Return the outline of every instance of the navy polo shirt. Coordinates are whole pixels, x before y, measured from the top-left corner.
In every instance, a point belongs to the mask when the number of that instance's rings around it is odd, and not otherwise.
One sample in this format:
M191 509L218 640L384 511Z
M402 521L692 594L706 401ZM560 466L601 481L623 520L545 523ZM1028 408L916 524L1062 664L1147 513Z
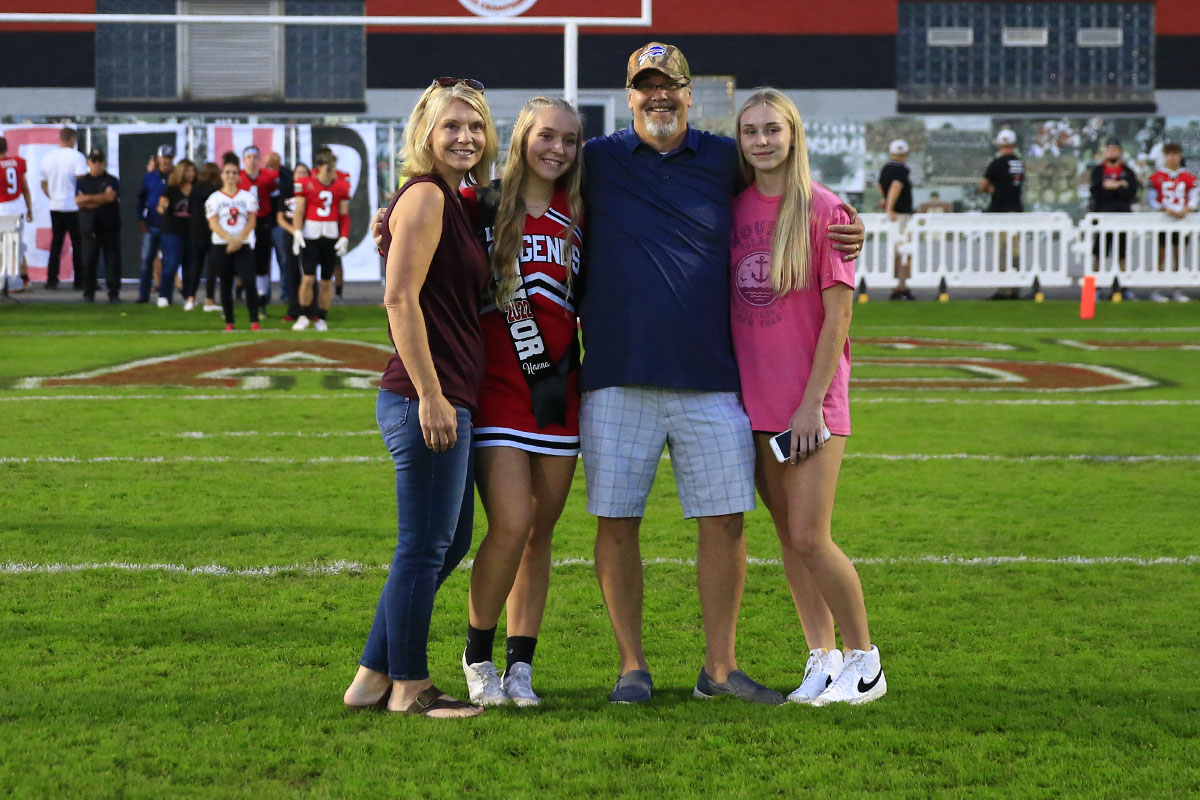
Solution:
M579 311L583 335L582 391L618 386L641 385L712 391L739 391L740 385L731 342L728 264L732 197L740 185L735 141L691 128L681 147L665 155L642 142L632 128L590 141L584 147L586 222L586 268Z

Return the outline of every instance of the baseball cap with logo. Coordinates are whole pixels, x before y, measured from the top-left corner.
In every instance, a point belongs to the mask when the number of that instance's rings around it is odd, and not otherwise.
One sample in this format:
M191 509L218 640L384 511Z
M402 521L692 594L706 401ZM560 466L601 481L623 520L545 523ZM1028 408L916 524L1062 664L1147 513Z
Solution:
M682 83L690 82L691 76L689 65L682 52L676 47L656 42L651 42L636 50L630 57L627 64L627 86L632 86L638 76L643 72L649 70L659 71L674 81Z
M1107 146L1111 146L1122 147L1121 140L1117 137L1110 137L1106 139L1105 144Z
M159 147L157 151L157 156L169 158L175 158L175 148L169 144L164 144Z
M87 153L87 161L100 162L105 161L105 155L102 149L94 147Z
M1010 129L1003 129L996 135L995 143L1002 146L1009 145L1015 145L1017 141L1016 133Z
M888 153L895 155L901 155L909 152L909 147L906 141L902 139L895 139L889 144Z

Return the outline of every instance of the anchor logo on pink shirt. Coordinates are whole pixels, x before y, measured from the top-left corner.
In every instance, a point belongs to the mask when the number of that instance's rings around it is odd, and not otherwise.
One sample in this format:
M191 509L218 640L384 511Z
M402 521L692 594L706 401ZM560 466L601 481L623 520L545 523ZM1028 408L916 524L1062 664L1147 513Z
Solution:
M734 271L734 285L740 297L752 306L768 306L777 298L770 284L770 258L768 254L760 251L751 253L743 257Z

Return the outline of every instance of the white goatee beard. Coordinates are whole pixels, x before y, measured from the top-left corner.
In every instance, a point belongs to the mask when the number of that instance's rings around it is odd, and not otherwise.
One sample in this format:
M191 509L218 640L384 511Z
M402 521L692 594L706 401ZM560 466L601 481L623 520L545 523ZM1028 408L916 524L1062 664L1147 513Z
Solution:
M679 122L678 115L674 115L669 122L662 123L652 120L647 116L645 120L646 131L654 138L668 138L678 132L679 128Z

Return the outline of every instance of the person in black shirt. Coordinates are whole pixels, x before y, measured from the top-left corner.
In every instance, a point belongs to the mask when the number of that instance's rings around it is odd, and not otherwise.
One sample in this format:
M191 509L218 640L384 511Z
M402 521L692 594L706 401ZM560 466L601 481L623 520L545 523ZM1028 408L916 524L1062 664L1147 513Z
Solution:
M94 302L98 279L97 272L98 262L102 251L105 264L106 282L110 303L118 303L120 286L120 246L119 183L117 178L106 172L105 154L98 148L92 148L87 157L89 172L77 178L75 201L79 209L79 226L82 239L81 284L86 302Z
M995 142L999 153L988 165L978 185L978 192L991 194L991 200L986 212L993 213L1014 213L1023 212L1021 193L1024 175L1024 165L1016 151L1017 138L1015 132L1009 129L1003 129L997 135ZM1021 291L1016 287L998 289L991 299L1018 299ZM1002 272L1007 270L1007 249L1011 244L1006 237L1000 242L1000 263L998 269ZM1011 245L1017 253L1019 243L1018 238L1013 235ZM1014 254L1013 269L1018 269L1017 258Z
M159 292L158 307L169 306L173 298L176 270L182 268L181 286L185 299L184 311L191 311L194 307L194 295L187 290L192 286L190 197L197 175L195 163L187 159L181 159L172 170L162 195L159 200L157 210L162 219L161 227L162 237L161 244L163 255Z
M885 165L880 173L879 182L880 191L884 198L884 207L890 221L897 223L902 234L913 211L912 188L909 169L906 164L909 147L903 139L895 139L889 145L890 160ZM915 300L916 298L907 287L907 281L911 271L911 263L908 259L897 254L895 261L895 272L898 283L891 296L892 300Z
M189 215L191 252L190 257L192 283L184 288L185 296L193 297L197 294L201 276L206 275L206 294L203 311L220 311L221 307L216 297L216 274L209 262L211 246L211 238L204 210L204 205L210 195L221 187L220 168L216 163L207 162L199 168L189 199Z
M1093 168L1090 176L1091 212L1131 212L1131 206L1139 188L1138 178L1132 169L1123 159L1123 150L1119 139L1113 137L1106 140L1104 160ZM1115 237L1120 271L1124 272L1126 268L1126 234L1120 234ZM1106 233L1104 239L1104 252L1110 260L1113 247L1113 233ZM1097 270L1101 265L1100 237L1096 237L1092 252L1097 258ZM1133 295L1127 289L1123 294Z
M288 311L281 321L286 322L294 322L300 317L302 312L299 306L299 288L301 280L300 257L295 254L291 245L296 231L303 228L302 220L298 226L294 218L296 199L294 190L287 192L281 191L274 199L273 207L275 211L277 225L275 232L286 237L281 272L287 280L283 281L289 289L287 295ZM288 179L294 186L294 181L310 176L310 171L306 164L298 163L293 170L288 172ZM281 168L281 188L289 184L283 184L283 173Z

